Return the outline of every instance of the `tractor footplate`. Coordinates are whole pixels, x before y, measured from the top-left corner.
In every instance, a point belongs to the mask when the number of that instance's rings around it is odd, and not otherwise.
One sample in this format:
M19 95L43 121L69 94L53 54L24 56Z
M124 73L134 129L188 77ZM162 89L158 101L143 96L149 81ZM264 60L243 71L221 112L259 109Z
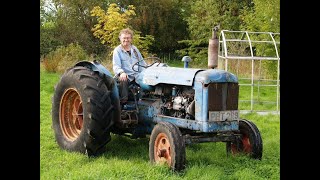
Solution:
M136 111L134 110L122 110L121 113L121 120L119 125L123 128L129 128L133 127L138 124L138 115Z

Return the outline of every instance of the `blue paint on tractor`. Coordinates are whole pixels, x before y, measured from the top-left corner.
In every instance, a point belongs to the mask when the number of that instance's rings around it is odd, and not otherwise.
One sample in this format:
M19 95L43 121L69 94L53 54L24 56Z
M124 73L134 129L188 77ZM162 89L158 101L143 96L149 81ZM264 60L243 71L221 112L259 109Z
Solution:
M155 123L164 121L172 123L178 126L179 127L197 131L206 132L222 132L229 131L238 130L239 126L238 125L238 121L236 120L231 121L215 122L217 121L209 122L204 122L192 120L189 120L178 118L167 116L161 115L157 115L154 119L154 121Z
M204 70L200 69L192 69L186 68L166 67L155 67L153 66L146 69L141 73L140 72L139 84L143 86L146 85L154 86L161 83L168 84L181 85L192 86L194 77L197 72L202 71Z
M198 73L195 77L195 82L200 82L203 84L207 84L215 82L238 82L238 78L233 74L224 70L214 69L207 69L209 70L202 71Z
M235 83L238 82L237 77L233 74L223 70L213 69L199 69L168 67L163 65L161 66L153 65L140 73L136 81L140 86L142 90L153 91L155 90L155 86L159 84L168 84L182 86L188 86L194 89L195 93L194 95L195 105L195 119L193 120L161 115L160 113L162 105L161 99L145 99L140 96L138 102L139 113L138 115L140 124L139 127L139 131L145 127L144 132L150 133L157 122L164 121L170 122L177 125L179 127L204 132L218 132L238 130L238 120L227 121L223 122L209 122L208 113L209 94L207 85L210 83L222 83L231 82ZM112 79L111 73L106 68L96 61L92 62L83 61L76 64L77 65L88 67L95 71L105 74ZM119 102L119 92L117 86L112 89L111 100L114 102ZM121 109L116 108L120 114Z
M145 125L146 128L146 132L151 134L154 124L153 119L155 115L160 113L160 103L161 103L159 99L142 99L138 102L139 110L139 115L138 115L140 123Z

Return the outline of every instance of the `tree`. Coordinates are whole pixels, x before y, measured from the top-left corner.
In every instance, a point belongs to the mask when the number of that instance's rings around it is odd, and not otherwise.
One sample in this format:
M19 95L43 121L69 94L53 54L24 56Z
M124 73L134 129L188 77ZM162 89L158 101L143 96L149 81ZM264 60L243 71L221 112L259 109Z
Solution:
M62 42L57 39L55 33L56 35L56 26L54 22L50 21L51 22L43 22L42 26L41 24L40 27L40 57L49 53L50 52L54 50L58 47L62 45Z
M242 21L241 29L254 32L269 32L280 33L280 0L253 0L254 6L244 8L240 17ZM274 44L258 43L260 44L255 44L256 54L258 56L263 56L276 57L276 53ZM268 73L267 73L270 77L275 79L277 76L277 67L278 65L276 61L263 61L262 65L267 69ZM266 34L262 34L255 37L258 40L267 40L272 41L270 35ZM280 36L275 36L274 39L280 43ZM277 45L279 55L280 57L280 44Z
M95 6L106 6L108 3L108 1L92 0L52 0L57 9L56 16L57 16L56 21L56 38L60 40L63 44L65 46L72 43L78 44L85 49L88 54L102 54L106 52L106 47L102 44L92 35L91 29L96 22L94 18L90 16L90 10Z
M254 4L254 6L249 6L243 9L240 17L242 21L241 29L250 31L263 32L280 32L280 0L253 0L252 4Z
M203 60L207 58L207 54L208 40L212 35L212 28L217 25L220 25L220 29L236 30L240 30L241 19L239 18L240 10L244 7L248 5L250 1L244 1L232 0L228 1L216 0L202 0L200 1L195 1L190 7L190 15L185 18L188 23L188 28L190 35L190 39L179 41L180 43L185 44L186 48L181 50L177 51L181 56L188 55L194 59L194 63L200 66L203 66L208 62Z
M125 8L127 7L127 4L133 4L136 8L136 14L128 23L135 29L141 32L141 35L147 35L149 34L153 36L155 40L154 44L150 47L150 51L154 53L172 52L181 46L177 41L188 38L187 23L183 18L184 13L186 9L185 8L186 1L178 0L138 0L140 1L132 0L122 0L117 3L120 7Z
M57 29L56 18L57 20L55 8L51 6L50 2L43 0L41 0L40 3L40 57L49 53L49 52L54 50L59 46L63 44L57 37Z
M119 44L119 38L118 40L120 30L129 27L134 30L134 37L133 41L135 45L139 48L141 52L144 56L148 56L148 50L150 46L154 40L153 36L149 35L142 37L140 35L141 33L128 25L128 21L135 15L135 8L133 5L129 5L126 9L122 9L114 3L109 5L106 13L100 6L95 6L91 12L91 16L97 17L97 22L92 29L94 36L100 39L101 43L105 44L109 47L114 48Z

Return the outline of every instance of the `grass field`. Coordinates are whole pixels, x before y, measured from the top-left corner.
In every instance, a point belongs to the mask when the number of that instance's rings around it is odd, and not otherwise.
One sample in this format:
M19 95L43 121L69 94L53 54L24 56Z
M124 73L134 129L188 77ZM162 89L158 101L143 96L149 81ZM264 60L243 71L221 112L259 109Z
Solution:
M149 163L148 150L148 137L143 139L132 139L112 134L112 140L107 145L107 151L102 156L95 158L89 158L82 154L61 150L55 140L53 130L51 127L51 100L54 90L54 86L59 80L59 74L47 73L40 67L40 178L45 179L151 179L228 179L246 179L250 180L269 179L280 179L280 119L279 115L267 115L263 116L253 113L241 115L241 118L247 119L253 121L259 129L263 140L263 153L262 160L254 160L242 155L226 157L225 143L207 143L188 145L186 149L187 168L182 172L178 173L170 171L167 167L152 165Z

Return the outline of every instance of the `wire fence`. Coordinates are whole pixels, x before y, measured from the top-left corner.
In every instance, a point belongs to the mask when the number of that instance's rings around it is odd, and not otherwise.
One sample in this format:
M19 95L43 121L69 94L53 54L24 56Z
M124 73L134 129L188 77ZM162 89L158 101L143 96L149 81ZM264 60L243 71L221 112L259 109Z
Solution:
M231 72L237 75L239 80L240 90L250 90L250 96L239 97L239 102L242 108L241 112L275 113L280 113L280 33L266 32L233 31L227 30L220 31L219 40L218 68Z

